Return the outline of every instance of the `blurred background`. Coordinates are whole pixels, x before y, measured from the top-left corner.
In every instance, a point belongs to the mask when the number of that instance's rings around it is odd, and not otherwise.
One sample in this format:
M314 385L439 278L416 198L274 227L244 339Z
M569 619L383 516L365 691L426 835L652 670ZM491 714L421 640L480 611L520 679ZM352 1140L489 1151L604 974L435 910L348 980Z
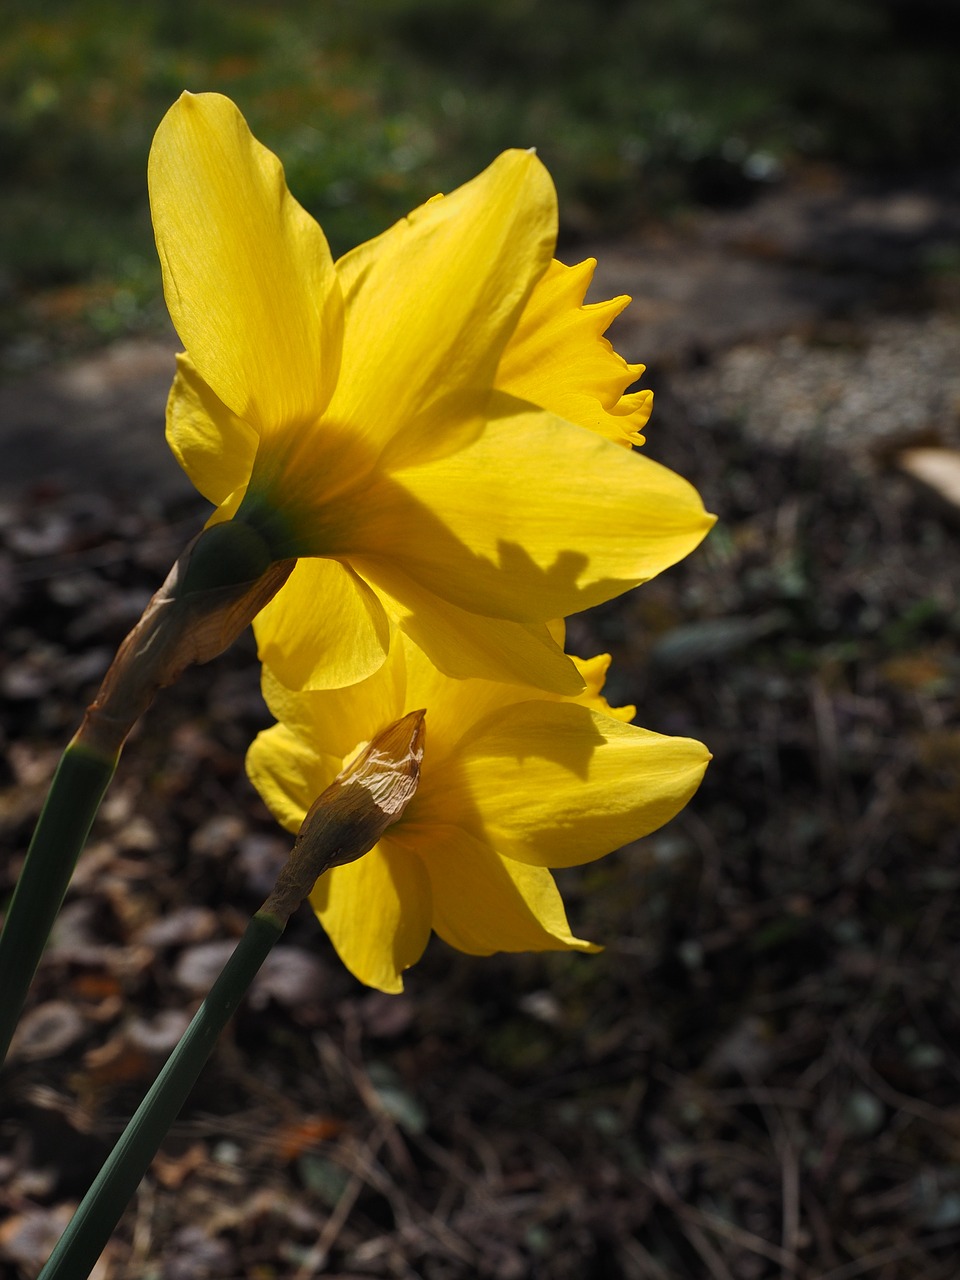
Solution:
M210 0L153 0L133 6L118 0L7 0L0 44L0 160L4 180L0 233L4 360L9 368L36 360L61 344L128 332L156 320L159 290L144 185L145 155L158 120L182 88L220 90L240 102L254 132L283 157L292 190L325 227L337 253L370 236L427 196L463 182L506 146L535 145L557 180L568 238L635 228L639 216L677 212L694 201L737 202L797 165L823 159L888 172L953 161L959 124L953 0L813 0L801 6L771 6L760 0L680 0L669 5L630 0L382 0L366 5L337 0L264 4Z
M54 763L116 647L205 513L162 445L162 416L176 342L165 316L146 203L145 164L153 129L182 89L225 91L285 164L289 185L341 252L480 170L504 146L536 146L561 191L561 258L598 257L596 297L635 296L612 336L657 394L646 450L695 482L720 522L694 557L621 601L571 621L571 649L612 652L611 700L638 703L638 724L704 739L716 757L693 804L663 832L561 880L575 931L607 945L601 956L461 957L434 941L399 998L364 991L343 971L312 917L298 917L224 1040L100 1265L99 1280L296 1276L611 1280L953 1279L960 1259L960 911L958 448L960 441L960 161L955 0L815 0L784 7L753 0L382 0L378 3L6 2L0 40L0 833L0 895L10 892ZM266 721L250 642L166 693L132 739L44 962L0 1102L0 1274L30 1280L265 890L287 846L243 777L242 752Z

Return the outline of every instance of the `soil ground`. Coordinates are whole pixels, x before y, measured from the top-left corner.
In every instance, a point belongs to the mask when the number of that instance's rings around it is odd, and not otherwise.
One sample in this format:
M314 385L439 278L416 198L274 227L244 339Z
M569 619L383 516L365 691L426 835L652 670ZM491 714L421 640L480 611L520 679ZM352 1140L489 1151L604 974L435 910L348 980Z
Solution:
M621 601L571 621L571 649L614 653L611 700L637 702L639 724L706 740L715 757L695 802L663 832L561 880L575 930L606 945L600 956L461 957L435 941L398 998L365 991L347 975L309 914L298 916L223 1040L97 1269L100 1280L367 1277L571 1280L952 1280L960 1268L960 908L959 554L954 510L913 486L894 464L897 448L919 441L952 446L960 429L960 203L950 180L880 188L819 171L757 203L598 247L598 295L635 294L616 340L629 359L646 359L657 398L647 449L694 481L721 521L700 553ZM243 776L243 750L266 719L247 642L163 695L131 740L43 963L0 1102L0 1268L17 1280L32 1277L266 888L287 846ZM160 424L173 344L133 344L0 389L6 467L0 479L0 612L4 624L0 892L11 887L55 761L115 648L204 514L163 447Z

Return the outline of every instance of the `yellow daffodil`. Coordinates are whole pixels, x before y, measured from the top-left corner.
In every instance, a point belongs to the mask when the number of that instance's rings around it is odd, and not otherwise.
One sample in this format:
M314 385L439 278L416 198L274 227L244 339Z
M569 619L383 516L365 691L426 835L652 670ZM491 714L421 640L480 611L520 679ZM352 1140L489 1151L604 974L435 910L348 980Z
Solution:
M254 624L261 656L289 688L336 688L365 678L383 662L394 622L451 675L517 681L572 695L582 686L576 668L549 638L546 622L610 598L665 569L695 548L712 524L692 486L652 460L615 446L636 441L650 407L648 393L623 394L640 369L621 360L601 335L624 300L582 307L590 264L570 269L552 261L556 235L556 194L546 169L531 151L507 151L468 184L415 210L388 231L334 263L321 229L288 192L279 160L254 139L234 104L219 94L182 95L158 128L149 163L151 205L168 306L184 346L169 404L167 438L193 483L217 508L212 521L240 520L262 537L274 559L299 558L290 579Z
M309 900L346 966L363 982L391 993L402 989L401 973L421 956L432 929L450 945L473 955L512 950L597 949L572 934L550 868L588 863L667 822L694 794L710 756L696 740L662 736L626 723L634 708L610 709L601 692L608 659L572 660L588 687L578 698L566 698L518 685L443 676L414 644L400 634L381 668L366 680L341 690L292 692L264 669L264 695L278 723L258 736L247 755L248 774L281 825L296 832L314 800L378 733L414 710L425 709L425 731L418 789L402 815L365 857L322 875Z

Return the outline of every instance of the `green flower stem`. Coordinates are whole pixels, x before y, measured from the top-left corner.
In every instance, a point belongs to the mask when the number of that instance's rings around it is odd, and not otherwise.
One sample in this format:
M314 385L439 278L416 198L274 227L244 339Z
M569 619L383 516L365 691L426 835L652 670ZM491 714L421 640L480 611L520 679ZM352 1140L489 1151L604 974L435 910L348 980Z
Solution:
M102 1168L39 1276L39 1280L85 1280L110 1238L125 1209L202 1070L223 1027L234 1012L271 949L283 933L284 922L262 910L252 918L244 934L209 993Z
M76 864L105 791L115 771L119 754L100 754L75 741L65 751L56 770L0 934L0 1061L2 1065L31 983Z

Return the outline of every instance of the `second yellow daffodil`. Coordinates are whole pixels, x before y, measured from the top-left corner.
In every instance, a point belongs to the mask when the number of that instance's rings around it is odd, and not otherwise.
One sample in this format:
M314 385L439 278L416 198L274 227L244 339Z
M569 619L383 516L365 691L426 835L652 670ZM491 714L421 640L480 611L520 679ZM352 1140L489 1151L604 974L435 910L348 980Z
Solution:
M363 858L325 873L315 884L309 900L345 965L363 982L386 991L400 991L403 971L418 960L433 930L453 947L478 956L498 951L596 950L572 933L550 868L587 864L670 820L695 792L710 757L704 745L691 739L665 736L628 724L634 708L611 709L601 693L609 658L571 659L587 687L577 698L565 698L513 684L446 678L404 635L398 635L381 669L366 680L342 690L292 692L264 668L263 693L278 723L257 736L247 755L247 772L279 822L296 832L314 801L373 738L414 711L425 711L418 788L402 814Z
M154 139L149 165L151 206L169 310L184 346L168 408L168 439L195 486L218 508L212 520L242 520L263 538L273 558L299 558L290 579L254 624L261 657L290 688L337 688L365 678L383 663L394 622L448 675L524 682L571 695L582 687L578 670L549 637L546 622L609 599L663 570L695 548L712 524L692 486L652 460L616 446L636 441L650 408L648 393L623 394L640 369L621 361L601 334L624 301L581 307L590 267L570 269L553 262L557 223L555 188L532 151L505 151L480 175L451 194L428 202L380 236L334 262L321 229L288 192L279 160L253 137L235 104L218 94L184 94L165 116Z

